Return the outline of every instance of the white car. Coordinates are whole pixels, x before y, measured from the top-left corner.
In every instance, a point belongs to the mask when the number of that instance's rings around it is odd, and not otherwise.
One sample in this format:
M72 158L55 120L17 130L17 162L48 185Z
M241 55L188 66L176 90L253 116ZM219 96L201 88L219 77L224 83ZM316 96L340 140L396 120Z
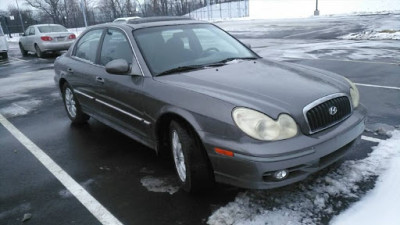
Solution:
M22 55L25 56L27 55L28 51L35 52L38 57L43 57L44 53L49 52L56 52L66 50L72 45L76 38L75 34L70 32L64 27L60 25L56 24L42 24L36 25L29 26L20 38L19 43L20 50Z
M141 18L139 17L120 17L122 18L118 18L113 21L113 23L128 23L130 21L135 20Z
M0 50L1 58L3 59L7 59L8 57L8 49L9 51L8 43L6 39L6 36L5 36L1 26L0 27Z

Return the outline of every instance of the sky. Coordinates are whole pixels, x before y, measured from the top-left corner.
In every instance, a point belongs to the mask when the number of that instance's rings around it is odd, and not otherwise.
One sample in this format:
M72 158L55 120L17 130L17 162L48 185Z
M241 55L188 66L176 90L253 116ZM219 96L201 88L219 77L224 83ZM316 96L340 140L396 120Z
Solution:
M12 5L16 7L16 1L14 0L0 0L0 10L2 10L7 11L8 9L8 5ZM23 0L18 0L18 4L20 7L21 8L26 8L25 3L25 1Z

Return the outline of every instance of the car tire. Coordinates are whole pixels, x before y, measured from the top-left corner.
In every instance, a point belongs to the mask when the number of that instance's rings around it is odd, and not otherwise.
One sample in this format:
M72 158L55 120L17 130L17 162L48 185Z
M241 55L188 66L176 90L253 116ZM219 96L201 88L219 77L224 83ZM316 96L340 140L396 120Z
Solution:
M85 123L89 120L90 116L89 116L82 111L79 102L75 96L73 90L69 84L67 83L66 82L63 86L62 91L63 100L66 111L68 116L74 125L75 124L81 124Z
M44 55L42 51L41 51L39 46L36 44L35 45L35 49L37 57L42 58L43 58L43 54Z
M181 186L185 191L194 193L214 186L214 176L206 153L198 137L191 128L173 120L170 124L169 134L170 146L172 153L175 169L177 173L179 182L180 182Z
M2 59L7 59L8 58L8 54L9 53L5 52L3 53L2 54Z
M28 51L24 50L24 49L21 43L19 43L19 46L22 56L27 56L28 55Z

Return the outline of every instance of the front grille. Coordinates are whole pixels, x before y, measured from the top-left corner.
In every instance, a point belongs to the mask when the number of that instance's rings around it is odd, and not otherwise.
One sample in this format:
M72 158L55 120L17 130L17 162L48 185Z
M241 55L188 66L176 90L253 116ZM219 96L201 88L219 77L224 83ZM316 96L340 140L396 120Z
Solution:
M329 127L341 121L351 114L351 107L350 103L349 98L345 96L340 96L342 97L337 97L326 101L319 104L310 109L306 112L306 116L308 121L311 132L312 133L316 132ZM335 111L333 107L337 109L335 113L332 113Z

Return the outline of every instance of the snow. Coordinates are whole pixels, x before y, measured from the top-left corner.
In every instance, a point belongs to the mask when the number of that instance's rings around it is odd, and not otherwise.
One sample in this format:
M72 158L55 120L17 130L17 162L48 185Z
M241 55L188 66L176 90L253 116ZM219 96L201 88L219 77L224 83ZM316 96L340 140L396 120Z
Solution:
M326 223L325 219L336 215L337 211L357 200L366 193L362 184L379 176L376 188L371 191L358 203L334 219L335 225L348 224L365 224L362 222L372 222L366 224L400 224L400 219L398 215L399 203L399 196L398 188L400 177L397 173L399 168L400 148L400 131L396 130L391 133L392 137L379 143L365 159L346 161L336 169L331 171L325 175L315 176L310 180L291 187L273 190L257 191L250 190L238 194L235 200L216 210L209 218L207 223L211 225L237 225L242 224L251 225L266 224L273 225L294 224L317 224ZM374 212L375 208L374 204L379 204L379 211ZM388 219L382 219L385 215Z
M37 99L31 97L30 92L35 89L54 88L54 79L53 81L54 74L54 70L42 70L38 71L14 74L10 76L6 77L0 79L0 92L1 100L5 101L0 106L0 113L8 118L25 115L30 113L39 107L43 103L43 99ZM58 96L53 93L50 96L54 98L59 98L59 94Z
M8 118L25 115L31 112L41 104L42 102L41 100L33 99L29 99L31 100L26 100L10 103L12 104L3 108L0 108L0 113L4 116Z
M304 18L313 16L316 5L316 0L249 0L247 5L245 1L237 2L232 2L210 5L210 14L209 16L207 7L200 8L186 15L197 19L204 20L210 19L210 20L235 18L248 16L248 19L267 19L290 18ZM326 0L318 2L318 8L321 16L326 16L342 14L358 14L381 13L395 12L400 10L400 0Z
M250 18L255 19L278 18L301 18L313 16L316 0L267 0L269 1L261 0L250 0L249 6L250 12ZM400 0L326 0L318 2L318 8L320 12L320 15L347 14L364 14L372 12L391 12L400 10Z
M146 176L141 179L141 181L142 185L149 191L153 192L157 192L168 193L171 195L175 193L179 190L179 186L176 184L176 180L175 176L171 177L167 177L159 178L151 176Z
M342 39L355 40L400 40L400 31L390 30L386 31L365 31L361 33L352 33L341 37Z
M351 225L355 224L372 225L380 224L391 225L400 225L400 216L399 212L400 206L400 193L398 189L400 186L400 177L399 173L400 169L400 158L397 154L391 161L388 166L390 168L380 176L377 182L376 187L363 198L338 216L334 218L331 224L334 225ZM387 146L390 148L397 148L399 151L400 141L398 141L397 146Z
M30 90L41 88L52 87L55 85L53 77L54 77L54 70L39 70L41 71L28 72L16 74L0 79L0 96L4 99L14 99L22 97L27 97Z

